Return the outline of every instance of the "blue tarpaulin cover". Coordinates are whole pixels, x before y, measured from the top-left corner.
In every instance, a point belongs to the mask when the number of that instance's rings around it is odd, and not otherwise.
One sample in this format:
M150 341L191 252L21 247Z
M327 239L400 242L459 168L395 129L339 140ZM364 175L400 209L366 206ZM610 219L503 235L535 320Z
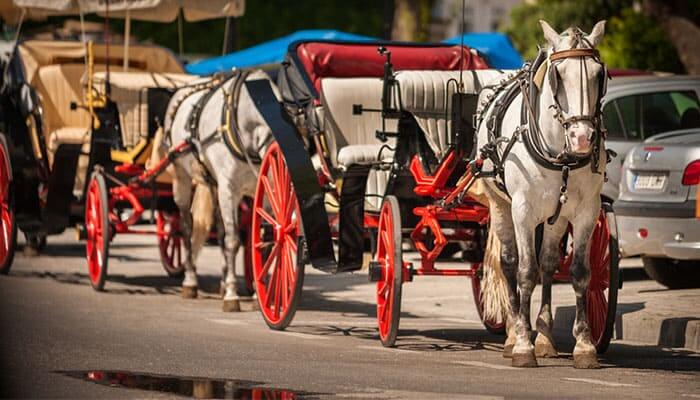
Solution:
M217 57L207 59L192 63L185 67L186 71L191 74L202 75L209 75L217 72L230 70L234 67L242 68L282 62L290 44L295 41L302 40L344 40L361 41L376 40L375 38L332 30L303 30L232 53Z
M362 41L377 40L376 38L348 33L335 30L303 30L232 53L191 63L185 67L186 71L191 74L202 75L210 75L217 72L230 70L235 67L240 68L257 66L282 62L290 44L295 41L302 40L337 40ZM486 57L491 67L502 69L516 69L522 66L523 60L506 35L501 33L494 32L492 33L468 33L464 35L464 44L477 50ZM443 41L447 44L460 44L460 35Z
M485 55L490 66L494 68L503 69L516 69L522 67L523 63L522 57L513 46L508 36L502 33L494 32L486 33L470 33L464 34L464 44L479 51L481 54ZM456 44L460 43L460 35L446 40L445 43Z

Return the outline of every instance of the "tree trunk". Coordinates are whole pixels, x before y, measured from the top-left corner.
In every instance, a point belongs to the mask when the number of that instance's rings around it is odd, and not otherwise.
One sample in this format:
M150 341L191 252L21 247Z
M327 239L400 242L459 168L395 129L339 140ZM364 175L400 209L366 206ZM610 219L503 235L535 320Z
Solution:
M392 39L400 41L424 41L428 39L429 27L431 20L431 13L434 0L394 0L394 8L392 32Z
M700 52L697 51L697 46L700 41L700 28L690 20L682 16L682 6L673 1L668 2L661 0L644 0L642 9L644 14L657 20L676 50L688 74L700 75Z
M400 41L415 41L418 34L419 9L417 0L394 0L394 20L392 30L392 39Z

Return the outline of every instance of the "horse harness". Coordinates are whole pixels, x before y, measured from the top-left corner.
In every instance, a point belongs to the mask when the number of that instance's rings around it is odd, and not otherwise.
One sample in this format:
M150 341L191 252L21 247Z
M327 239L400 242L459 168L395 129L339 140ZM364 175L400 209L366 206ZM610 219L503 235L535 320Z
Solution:
M531 157L544 168L562 171L562 184L560 188L560 197L553 215L546 220L550 225L555 223L559 216L562 206L567 200L567 185L570 171L590 165L593 172L599 174L599 154L601 142L605 137L605 131L601 122L601 99L607 88L607 70L601 60L598 52L583 36L583 32L577 28L573 30L572 48L568 50L554 51L548 57L546 52L541 50L533 63L525 66L496 85L486 87L493 90L480 105L480 109L475 116L475 127L479 127L486 115L488 109L493 108L486 125L489 141L481 149L480 158L491 160L494 166L492 171L478 171L479 176L496 178L496 186L510 198L505 185L504 170L505 161L516 141L520 138ZM554 117L563 128L565 139L565 148L557 154L552 154L545 142L538 123L539 112L537 100L542 93L537 84L543 70L547 76L552 89L554 104L550 106L554 111ZM581 71L581 114L564 118L557 94L560 78L555 66L566 59L579 59ZM585 115L583 109L583 96L588 96L588 91L584 84L584 80L587 75L586 59L591 58L603 67L603 72L598 81L598 97L593 115ZM592 137L588 138L593 145L590 151L582 155L574 154L571 150L571 142L566 132L569 126L579 121L589 121L594 127ZM521 124L510 138L501 136L501 127L505 113L518 94L522 94ZM499 154L500 143L506 143L504 150Z
M181 97L173 110L173 115L177 113L180 106L188 97L203 90L208 90L193 106L187 117L186 126L191 135L187 140L192 146L195 157L201 167L202 177L208 185L215 187L216 183L201 157L203 149L208 145L221 138L234 157L249 164L254 171L252 163L259 163L260 159L258 155L245 150L240 138L239 129L236 123L237 104L242 86L250 71L244 70L237 70L230 74L216 76L205 84L194 86L192 90ZM200 138L199 125L203 110L208 102L220 88L223 92L226 105L221 117L221 126L211 135L202 140ZM227 92L224 87L225 83L234 80Z

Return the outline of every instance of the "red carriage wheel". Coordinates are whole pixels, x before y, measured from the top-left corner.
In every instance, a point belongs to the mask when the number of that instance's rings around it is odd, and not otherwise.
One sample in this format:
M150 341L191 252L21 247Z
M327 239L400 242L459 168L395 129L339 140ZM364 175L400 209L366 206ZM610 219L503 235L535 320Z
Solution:
M604 353L608 348L613 332L616 315L617 297L619 285L619 251L615 219L612 208L609 204L604 204L602 208L590 241L591 245L590 258L591 277L587 294L587 313L592 339L599 353Z
M303 251L300 240L302 229L298 202L286 163L278 144L274 142L266 152L260 168L253 207L252 228L251 232L252 260L256 291L261 312L268 326L273 329L282 330L290 324L295 314L303 285L304 267L302 260Z
M16 245L17 227L15 221L14 205L13 203L14 199L11 187L11 173L9 153L5 144L4 138L0 138L0 143L0 274L7 274L12 266Z
M96 171L92 176L88 188L85 207L85 224L87 236L86 243L86 251L90 280L92 287L98 291L103 291L107 273L109 248L109 244L111 237L111 230L109 220L109 208L107 188L103 175Z
M591 273L589 287L587 293L587 313L592 340L596 347L598 353L604 353L607 349L613 334L616 315L617 297L620 279L619 272L619 251L615 218L610 204L604 203L590 240L591 249L589 258ZM569 276L569 270L573 259L572 248L568 244L571 239L571 225L562 243L563 254L559 270L558 277Z
M180 217L179 212L157 211L156 216L156 221L161 262L164 269L169 277L178 278L184 276L184 268L182 244L182 234L180 228Z
M490 333L497 334L501 334L505 333L505 321L488 320L484 318L484 310L483 303L481 299L481 279L483 272L483 267L481 263L476 263L472 265L473 273L471 280L474 302L480 319L485 327Z
M377 316L380 339L384 346L391 347L395 344L400 320L401 294L403 280L402 241L400 209L398 201L395 196L390 195L385 197L381 208L378 231L376 259L381 271L381 277L377 283Z

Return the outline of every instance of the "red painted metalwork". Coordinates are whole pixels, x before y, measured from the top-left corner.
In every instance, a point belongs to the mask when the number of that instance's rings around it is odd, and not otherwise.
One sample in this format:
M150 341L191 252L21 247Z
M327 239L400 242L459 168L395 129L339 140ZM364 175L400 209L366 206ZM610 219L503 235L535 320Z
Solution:
M108 244L111 239L110 227L106 218L104 218L105 208L109 206L105 201L106 195L104 192L104 182L100 176L95 176L90 182L86 198L85 217L87 238L86 243L86 255L88 266L88 270L92 286L97 290L102 290L104 283L106 266L108 255Z
M587 315L592 338L596 347L603 338L605 330L608 311L608 295L606 292L610 287L611 257L609 245L610 243L610 231L605 213L601 210L600 214L590 240L590 281L587 293Z
M14 209L11 203L10 183L11 183L10 161L4 145L0 144L0 245L0 273L7 273L11 265L14 249L14 242L16 231Z
M295 50L297 55L318 93L321 93L321 79L327 77L383 77L385 58L377 53L377 43L339 43L309 42L300 44ZM392 53L391 59L395 71L406 70L459 70L462 55L464 62L463 66L465 70L483 69L488 68L486 61L480 56L471 52L468 47L452 46L414 46L386 45L387 50Z
M180 216L178 212L156 211L156 232L160 253L161 263L169 276L176 276L184 272L184 263L182 255L182 236L180 230Z
M445 184L451 175L457 164L457 158L458 156L454 150L451 150L445 157L443 161L434 175L430 175L426 173L418 156L417 155L412 158L409 169L413 176L416 183L414 190L415 193L421 196L440 198L449 193L451 191L444 188Z
M266 323L274 329L284 329L291 321L296 310L297 303L303 281L303 267L297 263L298 247L298 240L300 233L299 205L283 155L276 141L272 143L264 157L260 168L253 207L251 245L255 284L259 305Z
M411 279L407 275L408 269L401 258L401 240L400 217L397 209L393 209L398 205L392 196L392 201L385 200L381 208L378 231L377 252L377 260L381 269L381 278L377 283L376 289L377 309L377 318L380 338L384 346L393 346L397 335L400 311L401 289L401 283ZM401 273L401 277L397 277L397 273ZM398 232L399 237L395 236Z

